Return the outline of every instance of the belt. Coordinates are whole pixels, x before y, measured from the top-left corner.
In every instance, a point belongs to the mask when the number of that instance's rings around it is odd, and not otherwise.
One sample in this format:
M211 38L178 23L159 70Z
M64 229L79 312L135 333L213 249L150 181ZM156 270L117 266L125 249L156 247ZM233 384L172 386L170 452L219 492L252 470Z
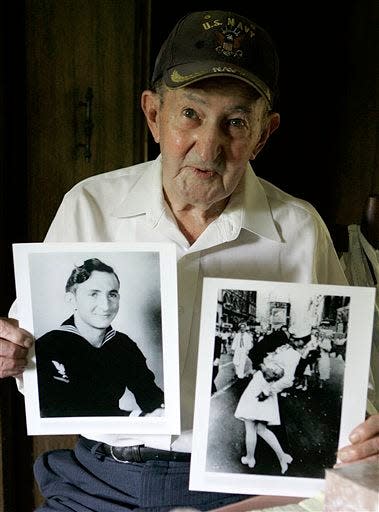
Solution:
M168 450L164 450L147 447L143 445L123 446L114 446L104 443L100 443L81 437L82 443L89 449L90 449L97 445L96 450L97 453L101 452L105 455L111 457L115 460L122 463L135 462L143 463L150 460L165 461L190 462L191 457L191 453L185 452L180 452Z

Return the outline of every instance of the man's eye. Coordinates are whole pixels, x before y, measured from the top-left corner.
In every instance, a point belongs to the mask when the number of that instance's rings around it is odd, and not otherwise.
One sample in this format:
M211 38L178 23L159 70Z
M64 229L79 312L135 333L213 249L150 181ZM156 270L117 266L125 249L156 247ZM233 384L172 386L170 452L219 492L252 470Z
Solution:
M242 119L238 118L228 119L228 124L233 127L240 128L242 128L246 126L246 122Z
M111 294L110 292L110 297L113 299L117 299L119 296L120 295L116 292L112 292Z
M90 295L92 297L97 297L98 293L97 295L97 292L91 292Z
M188 118L191 119L196 119L198 117L196 111L191 108L187 108L183 110L183 115Z

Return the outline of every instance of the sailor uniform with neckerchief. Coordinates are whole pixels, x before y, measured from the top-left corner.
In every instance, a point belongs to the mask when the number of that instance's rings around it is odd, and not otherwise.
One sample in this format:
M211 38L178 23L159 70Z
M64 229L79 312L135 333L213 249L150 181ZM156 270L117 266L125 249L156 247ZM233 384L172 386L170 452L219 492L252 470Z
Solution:
M79 416L104 416L127 415L131 412L120 409L119 400L127 387L134 395L137 403L143 412L150 412L162 406L164 401L164 395L161 389L156 385L154 373L147 366L145 357L136 344L127 335L108 327L101 347L95 347L82 337L75 325L73 317L71 317L58 328L45 334L36 341L36 350L40 411L42 417Z

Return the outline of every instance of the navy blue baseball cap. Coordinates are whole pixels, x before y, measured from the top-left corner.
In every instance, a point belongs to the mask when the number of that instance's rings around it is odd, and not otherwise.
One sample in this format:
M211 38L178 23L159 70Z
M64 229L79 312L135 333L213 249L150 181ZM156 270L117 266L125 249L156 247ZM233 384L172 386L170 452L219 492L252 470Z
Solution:
M190 13L179 20L162 46L156 60L152 78L152 86L160 79L170 88L179 88L207 78L221 76L231 76L246 82L255 88L261 95L265 97L272 108L277 91L279 68L278 57L272 39L264 29L249 19L238 14L228 11L211 10Z

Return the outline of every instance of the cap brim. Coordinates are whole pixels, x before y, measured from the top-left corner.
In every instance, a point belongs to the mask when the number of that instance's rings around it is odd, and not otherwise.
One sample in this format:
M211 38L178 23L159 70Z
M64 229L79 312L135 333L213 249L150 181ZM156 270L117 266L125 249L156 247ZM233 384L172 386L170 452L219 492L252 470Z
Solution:
M273 94L267 85L257 76L237 66L233 66L223 61L208 61L200 63L198 62L178 65L166 71L163 78L166 85L170 88L178 88L183 87L207 78L215 78L223 76L233 77L241 80L255 88L259 94L266 98L271 107L273 103Z

